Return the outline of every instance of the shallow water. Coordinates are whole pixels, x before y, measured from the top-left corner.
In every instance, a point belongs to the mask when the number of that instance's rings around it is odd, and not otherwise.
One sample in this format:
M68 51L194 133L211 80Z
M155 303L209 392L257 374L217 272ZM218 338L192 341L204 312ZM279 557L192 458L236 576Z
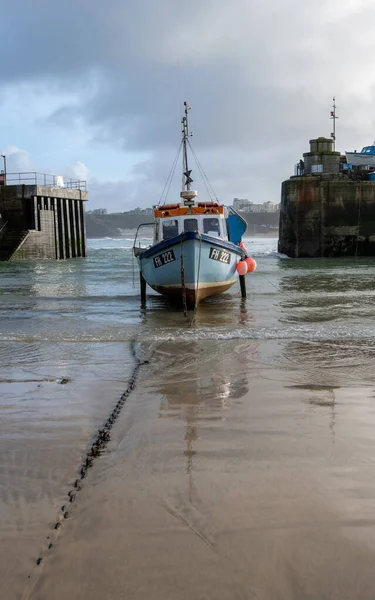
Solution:
M124 240L89 240L88 259L62 262L0 263L0 551L0 598L120 598L278 598L372 598L375 581L375 485L371 477L375 459L375 368L375 259L293 260L277 255L277 239L246 239L247 251L257 259L258 271L248 276L248 299L242 302L238 285L223 295L200 304L193 327L175 307L149 289L146 310L140 307L138 274L131 255L132 236ZM131 343L135 340L138 353L149 358L149 365L142 367L136 388L127 401L114 429L112 442L93 468L73 512L43 567L35 567L36 558L43 553L54 523L94 431L102 424L125 387L134 366Z

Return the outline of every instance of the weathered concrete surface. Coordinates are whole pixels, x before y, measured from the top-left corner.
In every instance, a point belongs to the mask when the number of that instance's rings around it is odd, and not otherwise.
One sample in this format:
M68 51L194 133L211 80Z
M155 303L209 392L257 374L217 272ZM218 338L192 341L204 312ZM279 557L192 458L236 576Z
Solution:
M38 185L29 185L23 184L21 185L9 185L1 188L1 194L3 199L26 198L37 196L43 197L75 199L76 200L88 201L89 197L89 192L77 189Z
M291 257L323 257L346 256L375 256L375 182L365 181L353 181L339 177L330 177L309 176L305 177L293 177L282 184L279 230L279 251Z
M35 185L17 185L0 188L0 213L2 217L2 227L0 239L0 260L23 259L60 259L82 257L86 256L86 247L84 213L84 202L88 200L88 192L75 189Z
M340 152L333 151L333 140L328 138L320 137L315 139L310 140L310 152L303 153L304 163L304 174L311 174L314 166L320 165L323 174L332 173L338 174L340 170Z
M41 211L40 216L41 231L30 230L24 241L19 246L12 256L12 260L29 259L56 259L55 231L54 224L54 214L50 211Z

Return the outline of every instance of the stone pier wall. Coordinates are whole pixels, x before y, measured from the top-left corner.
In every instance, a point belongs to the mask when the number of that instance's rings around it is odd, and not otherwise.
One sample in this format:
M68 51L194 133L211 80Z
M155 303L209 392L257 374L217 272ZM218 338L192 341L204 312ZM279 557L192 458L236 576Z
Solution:
M294 177L282 183L279 230L279 251L291 257L375 256L375 182L367 181L352 181L342 177L304 176L306 177Z
M6 186L1 190L0 201L0 212L7 231L7 237L15 241L15 247L10 259L62 259L82 257L86 257L86 248L84 202L88 200L88 193L80 190L42 186L18 185L20 186ZM17 232L20 232L20 243L17 247Z

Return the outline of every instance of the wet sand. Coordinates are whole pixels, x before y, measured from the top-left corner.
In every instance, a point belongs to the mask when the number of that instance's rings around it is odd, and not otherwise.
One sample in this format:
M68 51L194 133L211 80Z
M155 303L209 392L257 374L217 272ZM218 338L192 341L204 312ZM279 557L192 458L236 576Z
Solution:
M40 566L20 564L3 598L13 600L21 588L23 600L104 599L132 598L141 600L234 599L374 599L375 582L375 491L374 380L371 349L365 344L347 342L243 341L193 341L145 344L142 351L150 353L150 364L141 368L137 386L124 405L106 453L97 460L58 535L55 544ZM64 486L59 472L59 483L44 515L33 534L52 531L52 508ZM15 551L22 553L22 544L28 544L22 532ZM14 531L0 557L15 543ZM73 471L77 455L68 461ZM35 511L40 505L40 498L35 498Z
M49 344L31 343L20 348L20 343L0 344L0 398L1 420L0 447L0 600L20 599L38 557L51 541L52 527L64 504L68 502L67 495L90 441L123 390L134 364L130 345L106 344L104 349L101 344Z

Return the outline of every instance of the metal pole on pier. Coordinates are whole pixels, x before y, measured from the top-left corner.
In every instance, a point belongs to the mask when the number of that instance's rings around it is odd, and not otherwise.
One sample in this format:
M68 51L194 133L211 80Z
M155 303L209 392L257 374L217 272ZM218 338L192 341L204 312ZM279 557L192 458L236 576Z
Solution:
M1 155L2 159L3 157L4 167L4 185L6 185L7 168L6 165L6 155Z
M336 109L337 107L335 103L335 97L333 97L333 106L332 104L333 111L331 111L331 114L330 119L334 120L333 121L333 132L331 133L331 137L333 140L333 149L335 152L336 134L336 119L340 118L336 116Z

